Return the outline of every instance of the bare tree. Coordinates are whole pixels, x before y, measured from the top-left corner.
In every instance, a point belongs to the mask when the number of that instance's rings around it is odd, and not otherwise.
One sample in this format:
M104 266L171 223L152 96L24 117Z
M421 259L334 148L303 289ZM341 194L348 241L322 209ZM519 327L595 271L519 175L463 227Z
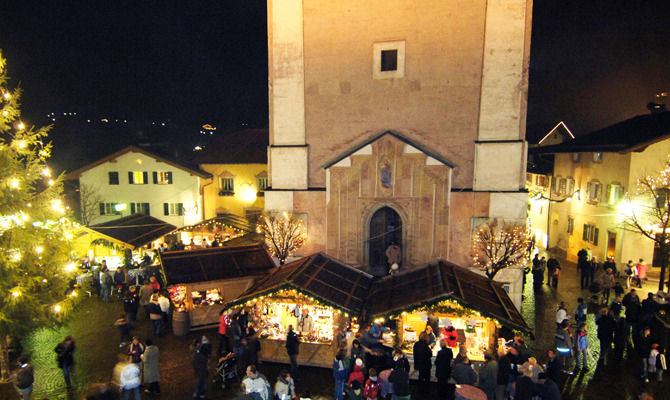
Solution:
M83 225L88 226L99 214L99 205L102 200L102 198L95 186L91 185L81 184L79 188L80 208L80 220Z
M262 214L258 220L257 230L264 235L265 241L273 255L278 258L280 265L284 264L286 259L294 252L298 249L303 246L306 241L306 233L305 228L301 220L296 215L285 213L281 214L276 214L266 213Z
M527 261L526 255L529 243L529 239L526 227L520 224L510 223L494 219L486 222L478 227L473 239L473 257L474 265L483 270L489 278L493 279L498 272L511 266L518 265L525 265Z
M638 179L635 195L628 193L624 205L620 210L623 217L623 229L636 232L652 240L659 250L661 265L659 284L659 290L663 292L670 251L670 155L664 167L657 175L650 175Z

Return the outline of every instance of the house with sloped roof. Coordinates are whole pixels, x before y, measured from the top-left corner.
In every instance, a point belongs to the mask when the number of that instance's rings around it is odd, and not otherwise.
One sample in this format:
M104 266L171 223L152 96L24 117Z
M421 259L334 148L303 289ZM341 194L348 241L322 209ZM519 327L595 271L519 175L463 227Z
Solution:
M229 132L216 137L201 151L196 160L201 169L211 174L211 178L202 181L202 193L204 217L209 219L228 214L233 214L247 218L253 222L264 208L264 192L268 185L267 160L267 148L269 141L267 129L246 129L241 131Z
M553 171L545 174L528 174L528 178L536 178L526 185L540 185L544 190L531 191L530 202L532 208L543 208L541 213L530 212L531 218L541 218L541 221L531 221L535 228L536 245L542 249L548 249L573 261L577 261L577 251L588 248L599 261L612 256L618 265L624 265L629 260L644 259L646 263L658 265L653 241L635 232L623 229L622 214L628 203L625 199L627 193L635 196L638 177L653 175L664 169L670 153L670 112L657 112L650 114L637 116L573 139L551 145L532 147L529 151L529 159L538 160L553 160Z
M194 224L202 220L203 213L200 192L201 182L212 177L209 173L163 157L134 146L129 146L67 174L65 179L78 181L81 211L86 220L85 224L99 224L138 213L151 216L178 227Z

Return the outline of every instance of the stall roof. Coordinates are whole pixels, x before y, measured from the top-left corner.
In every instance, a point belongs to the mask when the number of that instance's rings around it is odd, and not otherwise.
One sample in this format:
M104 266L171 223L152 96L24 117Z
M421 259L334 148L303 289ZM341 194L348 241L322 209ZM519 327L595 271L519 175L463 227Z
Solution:
M117 219L100 224L84 227L84 229L103 236L111 241L129 248L132 250L147 244L175 230L175 226L148 215L140 214L135 214Z
M465 307L479 311L482 315L496 319L504 326L525 332L531 332L529 328L504 289L502 283L493 281L487 277L467 269L445 261L440 260L436 264L432 264L405 272L385 277L376 282L365 306L368 316L373 318L403 311L407 311L450 298Z
M199 222L193 225L183 227L178 229L178 231L190 231L213 225L226 225L238 230L246 232L255 232L254 226L245 218L232 214L226 213L210 219Z
M347 312L358 315L364 303L373 281L373 276L337 260L323 253L318 253L281 266L266 277L262 279L232 302L227 305L232 306L244 303L255 297L282 289L295 289L312 296L335 307Z
M161 264L168 284L188 283L263 275L277 268L264 247L258 244L217 247L203 249L179 251L171 251L160 254Z

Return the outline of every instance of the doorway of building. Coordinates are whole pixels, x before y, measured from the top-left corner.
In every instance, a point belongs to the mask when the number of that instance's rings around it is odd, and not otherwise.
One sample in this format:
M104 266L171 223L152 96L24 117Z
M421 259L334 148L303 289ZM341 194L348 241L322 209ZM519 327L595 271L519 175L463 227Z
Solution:
M387 261L386 250L392 245L400 246L400 259L402 259L402 221L398 213L390 207L382 207L374 213L370 221L368 242L370 272L376 276L382 276L387 274L390 266Z
M607 231L607 257L615 257L616 247L616 233Z

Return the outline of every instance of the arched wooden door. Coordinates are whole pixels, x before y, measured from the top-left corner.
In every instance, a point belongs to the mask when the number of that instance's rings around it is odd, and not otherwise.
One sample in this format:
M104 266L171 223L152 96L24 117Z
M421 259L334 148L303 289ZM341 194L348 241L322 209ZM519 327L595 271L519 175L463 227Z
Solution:
M386 250L392 245L402 246L402 221L398 213L391 208L386 206L381 208L374 213L370 221L368 242L370 272L374 275L379 276L387 274L390 266L387 261Z

